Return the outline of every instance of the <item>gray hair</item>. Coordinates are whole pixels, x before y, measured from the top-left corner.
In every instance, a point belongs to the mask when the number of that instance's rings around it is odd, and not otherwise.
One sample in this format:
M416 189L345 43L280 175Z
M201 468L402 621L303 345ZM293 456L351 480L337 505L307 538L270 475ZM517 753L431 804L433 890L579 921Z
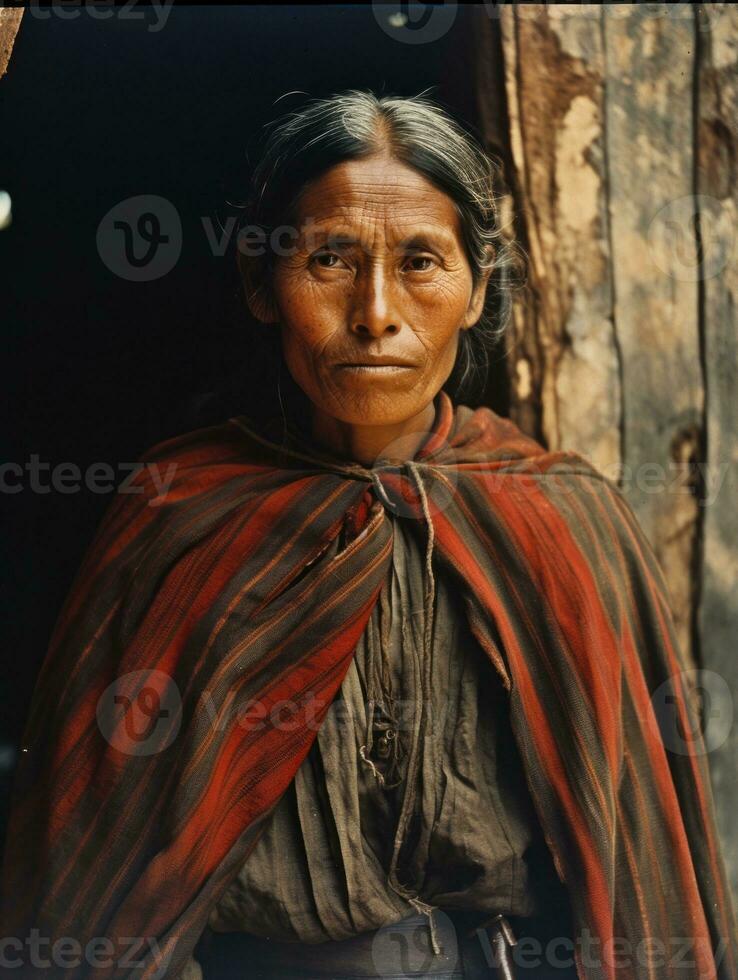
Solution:
M412 97L378 96L372 92L353 89L314 100L266 124L267 136L253 175L242 221L268 232L276 226L294 224L296 207L306 185L336 164L388 150L397 160L415 169L450 197L459 216L464 246L475 286L491 268L481 320L471 329L461 331L456 363L446 386L457 399L472 384L487 379L490 355L504 335L511 315L513 291L525 283L525 252L501 229L498 187L503 172L500 160L483 148L476 138L423 93ZM238 256L245 287L250 296L268 298L275 255L268 248L261 257Z

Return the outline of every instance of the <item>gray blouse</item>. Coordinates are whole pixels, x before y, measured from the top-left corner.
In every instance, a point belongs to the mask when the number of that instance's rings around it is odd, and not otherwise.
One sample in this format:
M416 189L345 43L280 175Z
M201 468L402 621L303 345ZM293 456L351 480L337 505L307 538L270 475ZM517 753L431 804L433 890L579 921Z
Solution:
M405 520L395 518L393 557L388 578L337 696L292 784L279 802L256 847L211 914L209 925L215 932L243 931L277 940L313 943L349 938L435 907L524 916L541 914L550 894L560 885L531 800L510 725L506 692L495 668L471 634L461 602L444 578L435 573L432 624L429 646L424 648L428 575L424 546ZM400 811L410 784L408 822L395 847ZM414 742L417 749L414 781L409 779L408 768ZM431 649L430 662L424 664L424 649ZM395 875L390 874L395 849Z

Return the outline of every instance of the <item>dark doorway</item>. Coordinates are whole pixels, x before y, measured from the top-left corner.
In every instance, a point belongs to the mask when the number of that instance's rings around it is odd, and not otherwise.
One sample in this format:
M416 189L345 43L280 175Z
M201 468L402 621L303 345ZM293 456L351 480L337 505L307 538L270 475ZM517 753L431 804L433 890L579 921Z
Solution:
M8 74L0 83L3 148L0 183L13 199L13 223L0 234L5 283L4 346L8 428L5 458L20 465L3 496L9 556L4 565L2 760L7 783L35 679L59 608L110 496L74 479L99 463L113 468L117 480L149 445L209 421L208 412L227 411L212 395L223 377L248 358L243 329L245 312L231 243L222 238L231 202L238 201L248 176L247 146L265 122L290 104L292 90L316 96L347 88L371 88L381 93L414 94L424 89L474 128L477 122L467 11L460 5L440 38L405 44L391 34L392 6L172 6L161 29L153 30L153 8L138 8L145 18L94 17L87 8L27 8L17 38ZM103 261L96 236L102 219L119 202L142 194L166 198L181 218L181 253L170 272L150 281L130 281L115 274ZM495 410L505 411L504 371L499 367L497 402L487 400ZM49 472L68 463L67 478L49 487Z

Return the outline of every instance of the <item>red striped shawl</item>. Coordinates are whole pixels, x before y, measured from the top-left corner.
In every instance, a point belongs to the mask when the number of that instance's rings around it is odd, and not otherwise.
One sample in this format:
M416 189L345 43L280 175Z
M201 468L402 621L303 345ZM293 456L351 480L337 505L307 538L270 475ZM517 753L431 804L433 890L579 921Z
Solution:
M429 511L407 465L378 465L372 470L305 448L304 456L286 454L249 431L245 418L194 432L154 447L142 461L176 468L170 490L159 498L149 469L141 470L132 493L115 496L61 614L36 686L16 778L3 874L2 937L72 937L81 945L80 967L16 970L15 976L177 977L203 929L210 911L250 852L276 803L295 775L340 684L389 570L394 520L407 520L426 543L429 515L433 525L433 565L462 592L471 628L509 693L512 725L538 815L557 869L571 893L580 978L736 978L736 923L716 834L706 754L684 677L664 578L644 535L618 487L575 452L548 452L491 410L455 407L441 391L433 430L415 457ZM345 534L343 549L323 561L321 555L339 532ZM674 747L676 727L696 735ZM667 963L691 958L695 966L680 971ZM109 937L114 944L86 946L95 938Z

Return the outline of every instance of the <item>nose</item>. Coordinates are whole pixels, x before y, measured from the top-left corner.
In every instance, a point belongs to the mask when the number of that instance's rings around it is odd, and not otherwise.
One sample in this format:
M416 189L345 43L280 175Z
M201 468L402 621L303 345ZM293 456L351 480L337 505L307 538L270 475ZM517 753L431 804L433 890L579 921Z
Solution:
M378 264L375 268L366 270L355 280L353 305L351 313L351 330L358 335L369 337L378 337L385 333L396 334L400 328L399 312L395 306L392 288L382 267Z

